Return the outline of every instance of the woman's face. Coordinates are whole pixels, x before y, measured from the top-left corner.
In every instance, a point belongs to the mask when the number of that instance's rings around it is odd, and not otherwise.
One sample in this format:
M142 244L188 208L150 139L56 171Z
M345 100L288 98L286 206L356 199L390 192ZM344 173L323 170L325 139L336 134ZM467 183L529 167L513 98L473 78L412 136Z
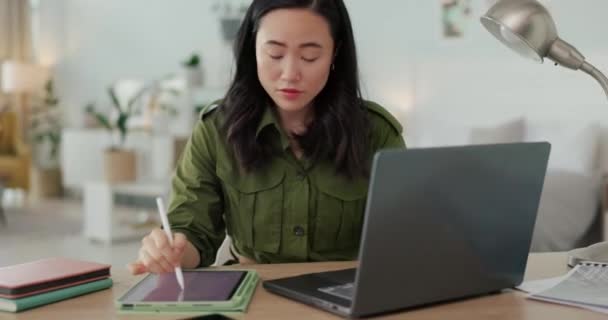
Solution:
M265 90L282 112L294 112L303 111L310 106L311 102L323 88L327 81L333 60L334 44L328 22L321 16L308 9L277 9L266 14L261 20L256 39L256 54L258 78Z

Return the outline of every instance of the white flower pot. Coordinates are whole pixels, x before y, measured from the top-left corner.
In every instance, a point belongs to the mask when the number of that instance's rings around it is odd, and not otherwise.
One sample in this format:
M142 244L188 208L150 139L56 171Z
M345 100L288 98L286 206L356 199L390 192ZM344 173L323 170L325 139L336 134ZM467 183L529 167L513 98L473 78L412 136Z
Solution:
M184 69L184 73L188 88L198 88L202 87L204 83L203 76L203 72L201 68L199 67L185 67Z

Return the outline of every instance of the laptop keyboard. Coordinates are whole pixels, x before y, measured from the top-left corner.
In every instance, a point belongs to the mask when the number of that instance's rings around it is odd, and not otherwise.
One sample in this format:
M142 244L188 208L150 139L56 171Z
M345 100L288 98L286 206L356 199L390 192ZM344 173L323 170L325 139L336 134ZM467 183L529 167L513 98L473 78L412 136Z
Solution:
M351 301L353 296L354 290L354 283L351 282L346 284L326 287L318 288L319 291L335 296Z

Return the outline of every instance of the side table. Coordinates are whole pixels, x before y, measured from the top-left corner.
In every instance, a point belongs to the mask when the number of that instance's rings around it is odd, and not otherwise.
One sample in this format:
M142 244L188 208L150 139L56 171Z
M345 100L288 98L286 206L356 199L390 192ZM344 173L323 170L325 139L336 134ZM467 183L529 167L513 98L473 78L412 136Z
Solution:
M84 203L84 225L83 229L84 235L87 239L109 243L116 241L138 240L150 232L151 228L144 224L143 228L137 221L136 215L138 210L144 210L153 211L157 216L156 206L144 206L136 201L124 201L130 199L146 199L150 203L155 204L154 197L165 196L168 184L159 182L144 182L120 184L111 184L101 181L97 182L89 182L85 184L83 199Z

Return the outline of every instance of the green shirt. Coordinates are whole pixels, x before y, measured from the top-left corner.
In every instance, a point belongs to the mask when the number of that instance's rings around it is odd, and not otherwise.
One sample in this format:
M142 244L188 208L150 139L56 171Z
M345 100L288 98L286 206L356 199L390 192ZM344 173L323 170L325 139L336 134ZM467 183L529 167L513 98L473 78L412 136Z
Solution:
M335 172L333 164L329 161L311 163L304 158L298 160L290 150L288 140L280 126L271 107L267 108L258 126L257 136L267 133L280 151L261 169L242 175L220 129L222 113L214 111L215 106L211 106L202 112L201 120L197 123L180 159L172 183L172 191L168 217L173 230L185 234L188 239L201 253L201 266L208 266L214 262L217 250L228 232L238 253L262 263L273 263L356 259L358 252L368 185L368 178L350 179ZM383 107L371 102L366 102L371 124L371 158L378 149L404 147L401 125Z

